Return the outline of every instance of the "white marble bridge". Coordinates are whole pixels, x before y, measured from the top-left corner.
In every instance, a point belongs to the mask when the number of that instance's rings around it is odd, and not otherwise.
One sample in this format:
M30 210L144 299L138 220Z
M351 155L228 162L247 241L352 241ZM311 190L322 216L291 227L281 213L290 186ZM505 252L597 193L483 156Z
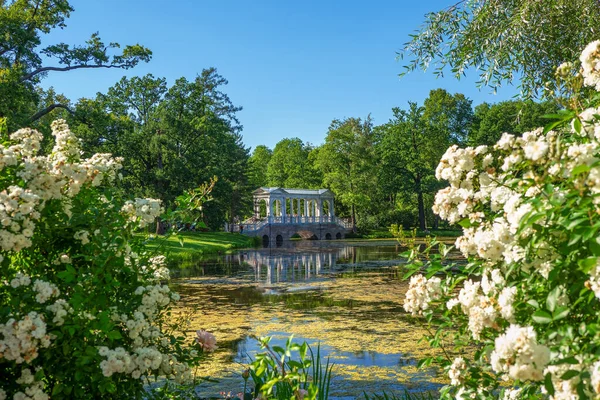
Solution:
M313 190L309 189L297 189L269 188L261 187L253 192L254 196L254 216L240 223L225 227L227 231L239 232L247 235L262 237L264 243L269 242L279 242L290 239L293 235L297 234L304 238L309 239L327 240L344 238L346 233L352 230L352 225L350 221L336 217L334 207L334 196L332 192L326 189Z

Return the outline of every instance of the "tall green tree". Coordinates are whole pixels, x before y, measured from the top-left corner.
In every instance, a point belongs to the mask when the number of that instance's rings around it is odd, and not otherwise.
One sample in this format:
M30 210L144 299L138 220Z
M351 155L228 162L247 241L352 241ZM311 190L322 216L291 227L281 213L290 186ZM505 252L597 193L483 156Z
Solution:
M359 215L365 216L372 204L373 197L376 193L377 181L375 147L377 138L373 129L373 124L370 116L363 120L359 118L349 118L342 120L334 120L330 126L324 144L320 147L316 156L316 166L322 171L324 184L334 192L337 198L348 210L355 229Z
M41 101L39 83L49 73L66 72L79 69L116 68L127 69L134 67L140 62L148 62L151 58L152 51L138 44L125 46L121 49L118 43L104 43L98 33L94 33L83 45L71 45L59 43L40 48L43 36L58 28L64 28L73 9L68 0L1 0L0 6L0 81L0 117L7 117L10 131L27 124L31 125L55 109L72 111L67 102L59 101L50 104Z
M525 132L547 124L548 120L544 118L544 115L556 113L558 109L555 103L551 102L547 102L539 103L531 101L507 101L494 104L483 103L475 107L473 122L469 130L468 139L468 143L473 146L484 144L489 145L496 143L504 132L516 134L521 134Z
M269 185L267 176L268 166L274 152L265 145L259 145L255 147L249 160L250 174L249 180L250 179L251 187L256 188Z
M86 118L73 128L83 140L87 151L111 152L124 158L124 188L135 195L160 198L169 206L177 196L187 190L195 188L217 176L218 180L212 191L213 200L206 205L204 214L208 224L215 229L227 220L232 221L235 215L244 215L251 206L250 191L248 180L248 149L242 144L240 132L241 128L236 114L241 108L234 105L222 88L228 82L213 68L204 70L192 81L180 77L169 89L164 79L148 75L142 77L124 78L104 94L99 94L95 100L82 100L77 104L76 117L82 114Z
M404 46L398 57L408 59L403 75L412 70L434 68L437 75L449 72L458 78L465 74L469 68L479 71L479 84L496 89L503 84L520 80L521 93L526 98L537 97L546 82L552 80L557 66L564 62L576 60L585 45L598 38L597 24L600 19L600 3L596 0L461 0L440 11L427 14L423 25Z
M387 196L396 200L398 197L408 200L415 199L419 229L426 230L427 210L431 204L433 195L440 185L433 174L443 154L450 145L463 143L466 138L473 116L471 101L460 94L451 94L441 88L432 91L422 107L411 101L407 110L393 108L393 118L387 123L377 128L380 138L377 153L381 156L380 183Z
M309 155L313 149L311 145L298 138L284 138L277 143L274 149L267 168L267 179L268 185L274 187L297 188L317 188L322 184L318 170L315 170L313 163L309 159Z

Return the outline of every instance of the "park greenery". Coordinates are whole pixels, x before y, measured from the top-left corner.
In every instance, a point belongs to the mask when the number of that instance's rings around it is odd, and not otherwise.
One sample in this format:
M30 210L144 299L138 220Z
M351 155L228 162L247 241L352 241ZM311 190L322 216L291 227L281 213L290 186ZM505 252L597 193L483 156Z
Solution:
M451 249L429 238L424 252L408 240L411 280L404 309L430 330L429 343L442 351L422 365L440 364L451 382L439 392L443 398L590 398L600 396L599 319L600 277L600 207L600 43L594 35L600 8L593 0L462 1L429 16L401 54L413 57L406 69L426 68L437 62L437 71L462 75L470 66L480 69L481 84L494 87L520 79L523 99L475 106L462 94L433 89L425 101L392 108L392 119L377 126L370 116L333 119L320 146L298 138L284 138L272 149L258 145L252 152L243 145L237 107L224 91L228 81L210 66L192 78L181 77L168 87L166 79L152 75L124 77L105 92L74 103L55 89L41 86L45 76L79 69L132 68L151 59L152 51L139 44L104 43L97 32L79 46L59 43L40 48L43 35L64 26L73 8L67 0L1 0L0 5L0 197L0 399L101 398L147 398L194 383L194 369L216 346L215 337L201 329L191 338L185 322L171 313L179 295L171 290L163 250L183 245L201 250L217 246L230 249L234 235L212 231L211 245L188 232L165 238L167 228L214 230L252 214L251 192L258 186L328 188L338 197L338 212L363 230L393 226L398 236L407 228L463 227L455 246L468 261L454 265L445 259ZM331 370L304 344L270 347L268 339L262 340L265 353L259 353L244 379L255 381L252 396L306 399L325 398ZM166 378L168 383L153 394L151 384ZM146 238L147 229L158 233L152 241ZM289 358L297 350L300 360Z
M440 221L430 212L435 192L441 185L434 179L434 169L445 148L452 144L491 144L505 131L521 133L544 124L543 115L558 110L557 102L513 101L473 106L471 101L460 93L451 94L441 89L433 90L423 104L409 103L406 108L395 107L391 121L376 126L370 117L334 119L326 132L325 143L317 146L295 138L283 138L272 150L260 144L251 152L241 141L241 125L236 114L242 109L232 102L224 91L227 81L213 68L207 67L192 79L181 77L169 88L165 79L149 74L122 79L105 92L73 103L53 88L44 89L41 84L47 74L67 73L75 69L129 68L151 59L151 51L138 44L121 48L117 43L104 44L97 33L83 45L56 44L40 50L41 37L53 29L62 28L73 9L66 0L53 2L21 0L4 4L0 11L1 28L9 39L1 47L0 116L6 118L9 132L28 125L46 134L41 151L48 152L52 145L49 135L52 119L63 118L80 140L83 154L108 153L123 158L122 180L118 182L120 188L134 197L150 197L162 200L166 210L176 210L177 196L218 178L212 189L212 200L204 205L201 223L213 230L253 215L251 191L261 186L296 188L329 188L338 198L338 216L351 218L360 231L385 228L394 223L424 229L438 228Z
M405 310L415 316L422 316L434 332L427 338L432 346L443 349L442 355L425 360L426 364L438 361L447 371L450 383L439 392L442 398L493 398L499 394L505 399L528 398L547 398L555 399L596 398L600 393L600 361L598 357L600 280L600 261L598 196L600 192L600 112L596 96L579 108L558 113L552 123L518 136L506 133L493 145L461 148L455 145L448 148L436 170L436 177L451 184L437 193L433 209L443 220L463 226L463 236L457 239L456 246L469 261L465 266L444 262L448 251L442 244L436 244L438 252L431 254L431 247L420 253L416 248L411 251L412 275L404 306ZM594 41L584 49L578 63L581 72L573 78L560 66L556 72L563 79L575 79L600 92L600 41ZM449 356L466 348L476 348L474 355Z

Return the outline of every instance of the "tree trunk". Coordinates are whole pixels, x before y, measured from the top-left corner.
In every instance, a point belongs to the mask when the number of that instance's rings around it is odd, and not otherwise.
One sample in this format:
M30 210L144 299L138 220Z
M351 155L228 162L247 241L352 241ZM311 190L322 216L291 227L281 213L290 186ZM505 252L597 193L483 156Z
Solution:
M353 203L351 207L352 221L352 227L353 233L356 233L357 231L356 226L356 222L355 207Z
M166 231L166 227L164 222L160 219L162 218L157 217L156 220L156 230L155 234L158 235L164 235Z
M419 176L416 180L416 186L418 205L419 230L425 231L426 229L426 225L425 212L423 194L420 183L421 183L421 180Z

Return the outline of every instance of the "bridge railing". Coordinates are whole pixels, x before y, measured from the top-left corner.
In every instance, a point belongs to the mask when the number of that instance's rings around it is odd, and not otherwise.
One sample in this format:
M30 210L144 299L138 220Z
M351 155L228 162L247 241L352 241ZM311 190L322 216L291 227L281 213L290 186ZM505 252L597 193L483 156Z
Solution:
M288 215L286 216L270 216L267 218L258 219L254 217L246 220L239 224L225 224L225 230L231 232L247 233L256 231L268 224L312 224L335 223L347 229L352 229L352 224L350 220L333 216L300 216Z

